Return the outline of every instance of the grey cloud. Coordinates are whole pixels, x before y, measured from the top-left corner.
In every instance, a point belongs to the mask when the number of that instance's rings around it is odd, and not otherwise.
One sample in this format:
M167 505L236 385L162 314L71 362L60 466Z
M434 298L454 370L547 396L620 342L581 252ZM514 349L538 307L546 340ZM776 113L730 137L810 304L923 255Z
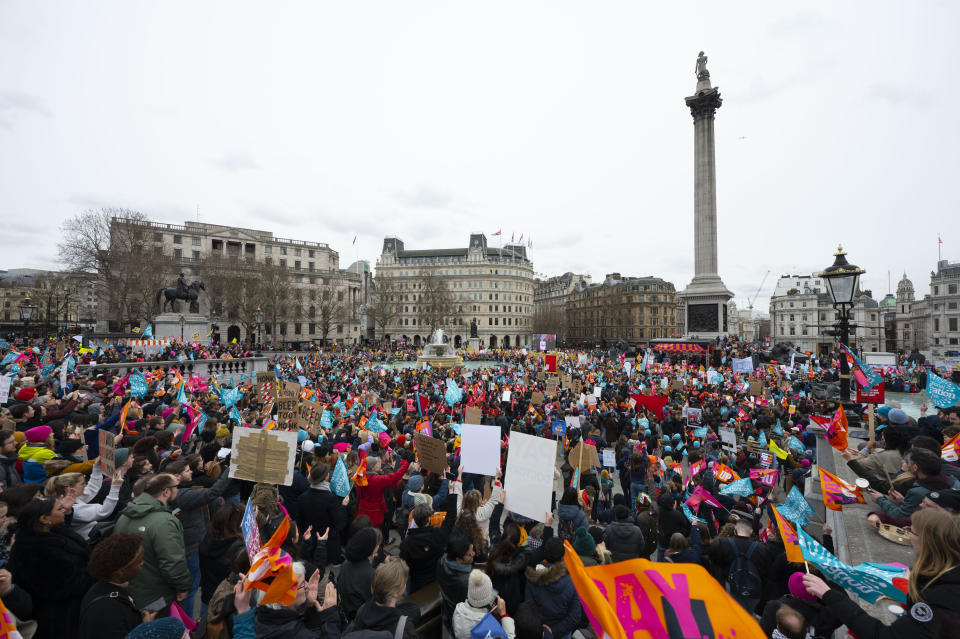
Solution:
M26 93L15 91L0 91L0 128L10 129L17 113L25 113L47 117L51 117L51 113L45 108L37 97Z
M234 173L246 170L258 170L262 167L255 159L248 154L232 152L233 153L226 153L220 157L210 161L214 166L226 172Z
M453 202L453 197L451 193L426 186L421 185L410 191L395 191L392 195L393 198L404 206L412 208L447 208L451 206Z
M893 85L881 84L876 84L869 87L867 91L868 96L895 105L902 105L924 109L930 107L934 102L933 98L929 94L912 90L907 91Z

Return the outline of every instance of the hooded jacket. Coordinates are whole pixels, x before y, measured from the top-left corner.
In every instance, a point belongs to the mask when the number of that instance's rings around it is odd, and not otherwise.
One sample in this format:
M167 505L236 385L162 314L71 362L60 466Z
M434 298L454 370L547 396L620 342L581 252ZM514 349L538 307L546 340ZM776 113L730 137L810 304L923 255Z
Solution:
M420 616L419 608L415 604L405 603L398 603L396 607L380 606L371 598L360 609L356 618L346 632L367 630L395 632L397 624L402 616L407 616L403 634L404 639L418 639L416 628L419 624Z
M203 508L221 496L229 487L231 480L229 473L224 472L210 488L186 487L181 488L178 494L177 505L179 509L177 516L183 526L183 538L186 557L197 554L207 528L207 519Z
M603 540L607 548L611 552L613 562L617 562L640 557L647 558L643 556L645 541L643 533L640 528L629 520L623 521L619 520L609 524L604 532Z
M448 538L455 522L456 516L456 498L451 494L447 499L444 521L441 527L426 526L409 530L406 536L401 543L399 551L400 556L410 568L409 581L410 592L414 592L434 582L437 563L444 554Z
M955 567L939 578L933 585L921 590L922 603L908 598L906 611L888 626L865 611L842 590L834 588L826 592L821 600L837 618L841 619L851 633L859 637L870 637L874 639L946 639L956 637L957 629L960 625L960 612L957 608L957 603L960 599L960 567Z
M448 629L452 629L452 617L456 605L466 599L468 593L469 575L473 568L473 564L464 564L449 560L445 555L438 564L436 575L442 599L442 607L443 625Z
M542 564L534 568L526 568L526 599L534 601L540 609L543 622L551 628L554 637L561 639L569 636L579 625L582 615L582 609L578 595L564 563L560 561L551 565Z
M336 606L319 611L312 605L304 605L296 609L281 608L277 609L266 606L256 606L255 611L255 638L260 639L340 639L339 617Z
M138 608L142 609L162 597L168 606L179 592L188 592L194 580L187 566L182 525L166 505L147 493L143 493L127 505L117 522L114 532L129 532L141 535L144 552L142 569L130 583L128 588Z
M487 561L487 573L490 577L493 585L505 602L508 614L513 615L519 605L524 599L526 583L525 572L527 565L527 558L524 552L518 549L515 555L507 560Z

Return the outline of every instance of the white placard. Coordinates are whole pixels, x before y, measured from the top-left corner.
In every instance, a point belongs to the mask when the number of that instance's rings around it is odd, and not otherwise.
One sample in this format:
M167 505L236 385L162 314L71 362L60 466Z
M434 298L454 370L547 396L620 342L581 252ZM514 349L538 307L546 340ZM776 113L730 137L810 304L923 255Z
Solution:
M11 379L4 375L0 377L0 404L5 403L8 401L11 384Z
M502 402L507 402L511 401L512 393L513 392L509 390L505 390L503 393L502 398Z
M669 381L667 377L663 377L661 380L661 387L665 389L669 386Z
M611 449L604 449L603 452L603 457L602 462L604 467L611 468L616 468L615 452Z
M491 476L495 476L500 464L500 438L501 430L499 426L488 426L464 424L461 430L461 464L465 472ZM555 448L550 457L552 465Z
M632 372L632 363L629 361L625 361L624 364L624 370L627 376L630 376Z
M723 443L735 448L737 443L736 430L732 427L721 426L719 429L720 438Z
M579 418L575 416L565 416L566 427L568 431L572 428L575 429L580 429L581 425Z
M593 395L596 398L600 398L602 393L602 388L599 386L594 386Z
M513 432L510 438L510 449L504 486L506 492L505 509L540 522L544 522L547 512L551 510L551 498L554 481L554 462L556 455L556 441L517 432Z

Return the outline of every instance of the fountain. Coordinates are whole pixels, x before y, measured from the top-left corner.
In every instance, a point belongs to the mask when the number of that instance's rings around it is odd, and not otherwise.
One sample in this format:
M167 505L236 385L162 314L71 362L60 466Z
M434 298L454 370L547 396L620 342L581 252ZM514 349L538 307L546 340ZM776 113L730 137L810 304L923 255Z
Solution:
M457 355L448 341L445 341L444 333L442 329L435 329L431 335L430 342L424 346L418 359L418 364L421 368L426 365L442 368L450 368L462 363L462 358Z

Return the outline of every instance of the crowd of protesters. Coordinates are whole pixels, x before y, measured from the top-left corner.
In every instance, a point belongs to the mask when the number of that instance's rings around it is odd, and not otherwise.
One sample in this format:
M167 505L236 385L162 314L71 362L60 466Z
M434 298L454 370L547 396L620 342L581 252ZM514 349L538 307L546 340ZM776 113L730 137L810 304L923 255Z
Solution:
M12 383L0 413L0 598L23 635L37 637L356 637L378 631L414 639L423 625L418 595L433 591L440 601L439 633L469 639L491 613L508 638L591 636L592 629L565 565L566 543L586 566L638 559L703 565L773 637L827 636L843 624L859 637L946 637L960 600L960 467L941 458L941 446L960 430L960 411L951 407L914 421L897 407L881 408L877 441L843 451L851 470L870 481L871 524L907 526L915 552L906 611L888 628L862 609L843 589L788 561L777 530L763 524L768 505L805 486L817 462L817 433L810 416L833 414L838 403L816 397L814 385L838 378L832 362L811 360L795 370L759 361L755 376L733 374L730 359L755 355L753 346L725 340L710 357L627 357L622 353L560 351L555 376L565 380L554 396L533 400L547 389L542 355L521 350L489 351L466 358L487 360L483 367L447 370L380 366L381 361L412 359L412 349L333 347L293 356L267 352L278 378L302 382L301 397L323 405L331 420L316 429L299 429L294 480L285 486L229 478L230 452L235 428L292 428L250 379L233 380L243 396L234 404L223 399L230 380L194 380L172 368L150 375L146 392L135 399L128 379L96 364L250 356L250 345L175 345L151 356L121 345L80 353L76 344L57 362L48 343L15 339L1 344L2 372ZM511 431L560 441L552 509L539 521L506 510L502 477L508 467ZM263 591L249 587L251 566L242 524L246 504L254 505L260 540L286 530L281 547L291 561L297 594L290 603L262 603ZM483 424L499 426L502 436L501 472L491 478L462 472L458 431L466 406L480 410ZM443 440L448 454L446 473L420 468L413 444L415 432ZM746 478L759 469L780 471L775 486L752 480L748 495L722 494L727 472ZM583 465L583 443L614 452L613 466ZM345 497L335 493L330 480L339 460L356 481ZM98 460L101 430L115 446L110 474ZM694 514L686 505L693 494L708 494L716 504L701 503ZM816 535L832 551L831 529L824 525ZM775 442L782 455L769 454L761 442ZM736 434L736 445L720 439L728 428ZM636 396L663 398L651 407Z

